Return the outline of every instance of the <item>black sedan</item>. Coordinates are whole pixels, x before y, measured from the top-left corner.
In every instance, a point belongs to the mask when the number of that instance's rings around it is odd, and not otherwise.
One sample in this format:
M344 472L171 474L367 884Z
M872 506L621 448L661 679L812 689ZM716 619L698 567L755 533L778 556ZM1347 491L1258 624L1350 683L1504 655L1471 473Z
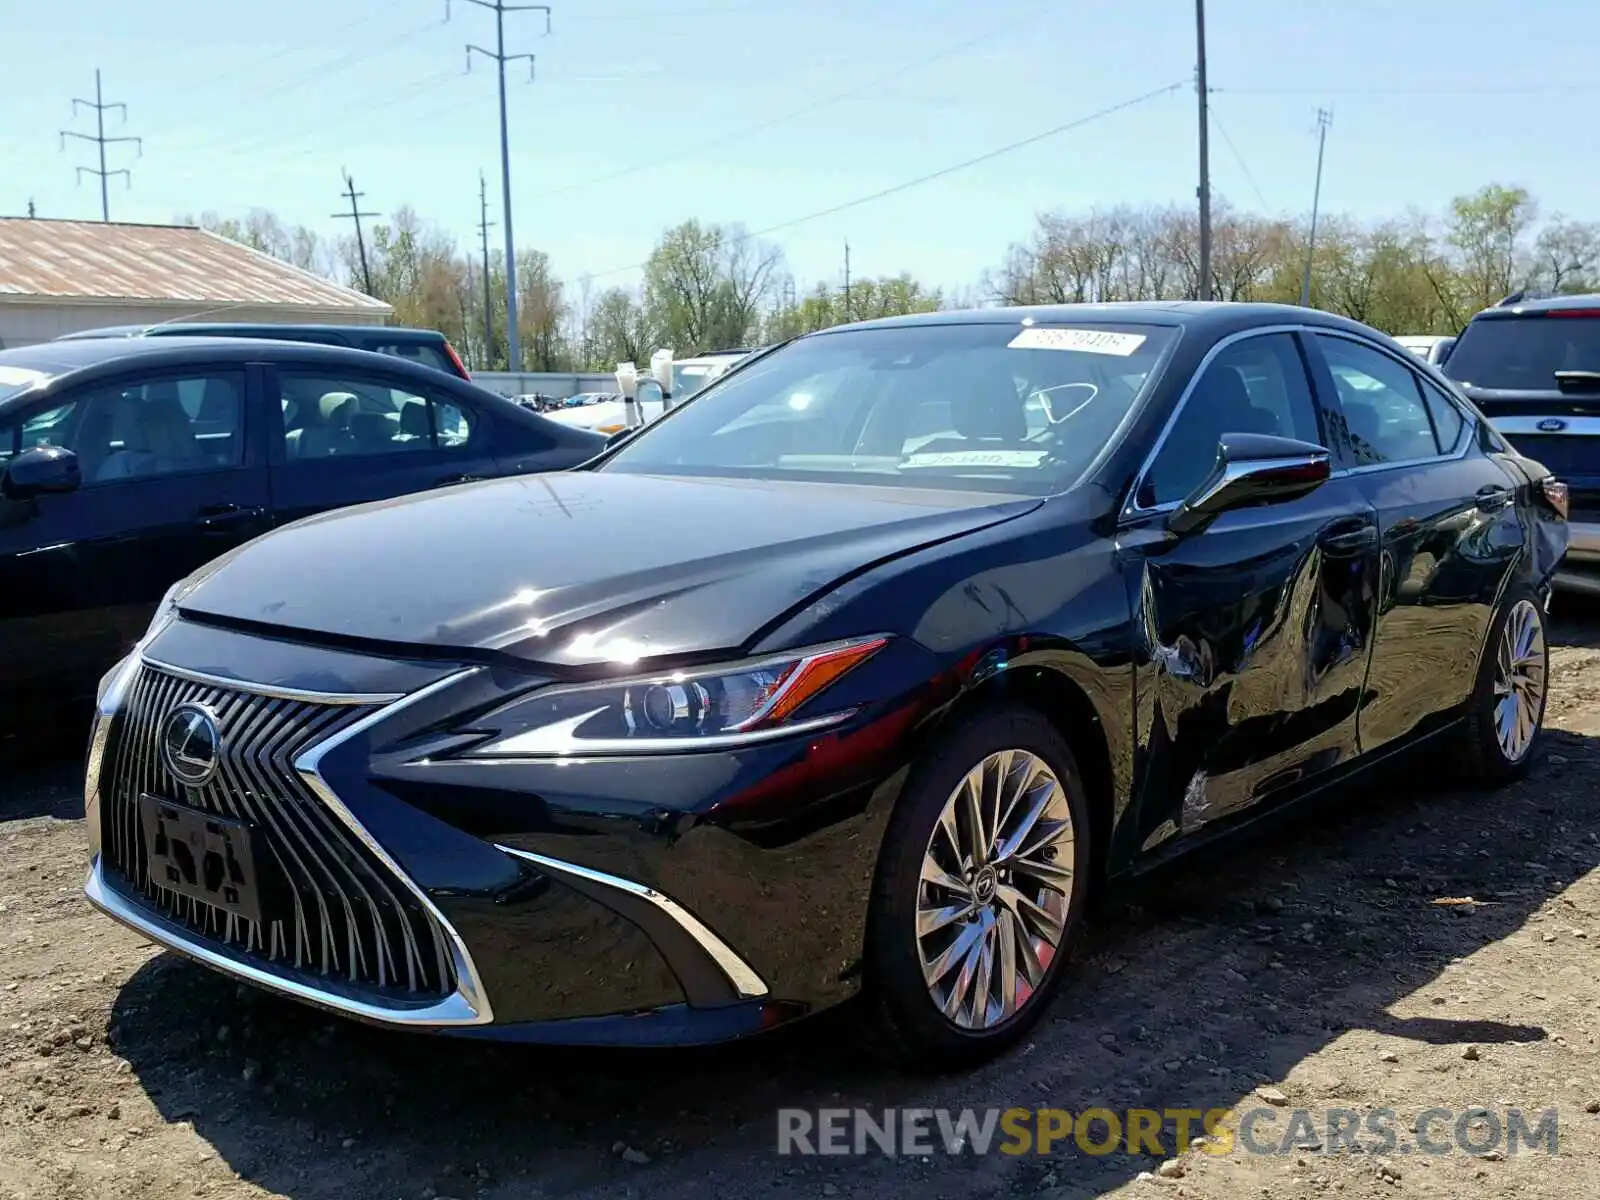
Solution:
M482 388L388 355L294 342L167 337L70 340L0 353L0 711L16 712L93 697L95 681L138 640L166 589L210 559L278 525L345 504L376 500L465 480L574 466L603 449L603 437L547 421Z
M1158 861L1426 740L1486 786L1527 769L1547 695L1545 603L1565 542L1562 487L1507 446L1437 372L1370 328L1305 309L1163 303L937 314L838 328L760 354L580 471L482 484L303 521L216 561L175 587L135 652L103 681L88 766L89 898L125 925L229 975L360 1019L466 1036L593 1044L703 1043L754 1033L865 991L888 1044L924 1065L972 1062L1016 1040L1046 1008L1090 897Z

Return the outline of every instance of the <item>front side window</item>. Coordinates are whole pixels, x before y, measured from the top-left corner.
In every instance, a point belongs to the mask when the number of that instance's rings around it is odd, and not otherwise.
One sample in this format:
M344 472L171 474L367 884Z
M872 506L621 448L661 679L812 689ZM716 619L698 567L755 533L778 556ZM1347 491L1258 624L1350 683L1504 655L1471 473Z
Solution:
M1178 331L1169 325L1093 323L1066 327L993 323L853 329L804 337L730 376L625 445L598 469L640 473L698 475L1048 494L1070 487L1102 449L1150 382Z
M0 433L0 452L4 457L39 446L57 445L75 452L85 485L241 467L244 453L244 377L242 372L221 370L173 378L160 378L93 388L66 404L32 414Z
M1442 453L1421 394L1417 375L1394 358L1345 338L1317 334L1337 390L1356 461L1362 465L1405 462L1434 457Z
M1141 485L1136 502L1145 509L1184 500L1204 481L1217 463L1220 439L1226 434L1269 434L1321 445L1317 413L1303 359L1292 334L1276 333L1245 338L1224 348L1206 368L1191 391Z
M464 448L471 436L475 414L463 405L369 379L283 371L280 375L285 459L291 463L339 458L399 455Z

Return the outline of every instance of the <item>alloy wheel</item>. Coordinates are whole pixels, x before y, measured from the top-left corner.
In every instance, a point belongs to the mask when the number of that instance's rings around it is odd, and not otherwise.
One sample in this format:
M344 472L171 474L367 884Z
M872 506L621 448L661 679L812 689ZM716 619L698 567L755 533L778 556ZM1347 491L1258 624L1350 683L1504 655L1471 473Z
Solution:
M1501 752L1508 763L1517 764L1529 753L1540 721L1546 685L1546 641L1540 613L1532 600L1520 599L1512 607L1504 624L1498 649L1494 687L1495 704L1494 713L1495 732Z
M916 940L925 983L934 1003L958 1028L982 1032L1004 1023L1023 1008L1039 988L1060 949L1072 899L1076 854L1075 833L1067 791L1048 763L1030 751L1011 749L991 753L965 775L946 801L923 855L916 915Z

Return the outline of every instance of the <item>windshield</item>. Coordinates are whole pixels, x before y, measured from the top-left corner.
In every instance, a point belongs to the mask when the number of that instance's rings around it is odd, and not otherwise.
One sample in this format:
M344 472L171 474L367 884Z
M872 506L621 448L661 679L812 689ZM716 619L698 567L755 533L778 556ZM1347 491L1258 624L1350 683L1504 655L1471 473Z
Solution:
M1534 316L1479 319L1468 324L1441 369L1450 377L1467 386L1490 389L1556 391L1555 372L1573 370L1600 371L1600 317L1587 313L1581 316Z
M0 403L10 398L45 382L52 378L48 373L30 368L5 365L0 365Z
M600 469L642 473L813 480L1048 494L1074 483L1140 395L1177 331L1171 326L1097 323L1058 327L987 323L858 329L806 337L745 368L619 449Z

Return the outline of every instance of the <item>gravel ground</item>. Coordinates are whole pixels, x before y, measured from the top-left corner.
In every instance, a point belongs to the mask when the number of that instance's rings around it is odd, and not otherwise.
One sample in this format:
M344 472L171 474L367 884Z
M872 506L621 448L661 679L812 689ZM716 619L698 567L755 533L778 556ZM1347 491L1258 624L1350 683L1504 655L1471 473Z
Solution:
M1600 618L1591 610L1557 616L1554 685L1543 759L1526 782L1497 794L1462 794L1432 784L1426 760L1306 810L1272 832L1165 873L1096 924L1070 982L1030 1045L964 1078L906 1079L874 1064L843 1033L851 1014L831 1014L759 1043L712 1052L633 1054L499 1048L363 1028L248 990L150 946L93 913L81 898L84 840L72 755L0 775L0 1198L292 1197L296 1200L581 1197L825 1197L1150 1196L1522 1196L1569 1200L1600 1196ZM1160 1147L1087 1154L1068 1137L1048 1154L787 1157L777 1154L777 1108L1232 1109L1236 1120L1256 1109L1255 1141L1284 1153L1247 1153L1241 1137L1176 1154L1169 1130ZM1393 1146L1362 1129L1359 1153L1327 1139L1329 1109L1393 1113ZM1507 1109L1521 1108L1530 1126L1554 1108L1560 1151L1505 1151ZM1455 1127L1478 1152L1418 1153L1412 1125L1430 1108L1449 1110L1423 1132L1448 1141Z

